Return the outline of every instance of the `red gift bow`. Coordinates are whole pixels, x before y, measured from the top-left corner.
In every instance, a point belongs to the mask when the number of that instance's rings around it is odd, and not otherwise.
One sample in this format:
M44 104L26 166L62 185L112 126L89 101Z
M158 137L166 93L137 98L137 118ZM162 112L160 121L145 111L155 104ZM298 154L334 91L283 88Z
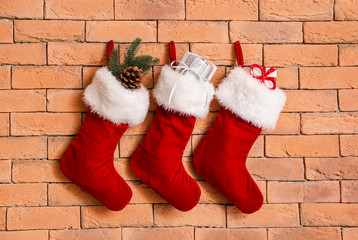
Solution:
M276 78L274 77L269 77L268 75L272 73L277 70L273 67L271 67L267 72L265 66L262 67L257 64L253 64L250 68L250 72L253 77L257 79L262 83L265 84L265 81L271 81L273 85L270 89L272 90L276 89ZM261 74L262 75L257 75L254 73L254 69L257 68L260 70Z

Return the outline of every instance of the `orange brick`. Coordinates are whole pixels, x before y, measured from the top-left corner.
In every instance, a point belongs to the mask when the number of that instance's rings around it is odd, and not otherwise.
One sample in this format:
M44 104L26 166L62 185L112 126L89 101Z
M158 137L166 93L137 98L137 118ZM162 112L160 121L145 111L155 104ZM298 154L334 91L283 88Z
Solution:
M248 154L248 157L260 157L264 155L264 140L263 136L259 136L254 143L250 150Z
M107 48L107 44L101 43L58 43L52 42L48 44L48 61L49 65L106 65Z
M6 66L0 66L0 89L10 89L10 67Z
M127 135L123 136L122 137L120 141L119 146L120 157L130 157L134 152L137 148L142 140L144 136L142 135L131 135L129 136Z
M83 87L84 89L91 83L94 76L96 72L99 68L97 67L83 67Z
M297 89L298 87L298 68L278 68L277 71L277 77L276 81L277 83L277 87L284 89Z
M143 54L150 55L154 57L158 57L161 61L157 64L160 65L170 64L169 53L169 44L167 43L144 43L143 45L142 43L140 50L139 50L137 55L141 55ZM185 52L190 50L189 49L189 45L187 44L176 43L175 45L177 60L179 60L183 58ZM123 63L124 56L124 53L128 50L129 46L129 44L121 44L120 47L120 59ZM157 70L158 77L160 72L161 68L161 67L156 67L153 69Z
M53 240L64 240L62 239L71 240L91 240L106 239L117 240L121 240L121 229L80 229L78 230L51 230L50 233L50 239Z
M47 184L0 184L0 195L2 196L0 200L0 205L3 206L41 206L47 204Z
M82 99L83 95L83 90L59 90L49 89L47 93L47 110L50 112L84 112L86 111L86 107Z
M120 227L125 226L153 226L153 221L152 204L129 204L122 210L117 212L108 210L106 207L100 206L96 206L82 207L82 227L85 228Z
M341 135L340 138L340 151L342 156L358 156L358 135Z
M310 136L266 136L266 155L272 157L336 157L339 153L338 136L331 135L314 135Z
M303 39L302 28L302 24L293 22L250 22L236 21L232 21L229 26L230 28L230 41L234 42L238 40L242 43L302 43Z
M283 2L275 0L260 0L260 20L287 21L296 21L319 20L333 20L333 0L287 0Z
M193 134L203 134L207 132L210 128L214 122L216 118L217 114L218 113L208 113L207 117L203 119L197 119L195 123L195 128L194 126Z
M268 182L268 203L287 203L310 202L340 202L340 191L339 182L327 181L312 181L310 182Z
M158 28L158 42L168 42L172 40L178 42L212 42L227 43L229 39L228 38L228 23L224 22L216 22L194 21L159 21Z
M266 240L266 230L262 228L250 229L234 229L206 228L196 228L195 231L195 239L198 240L206 240L227 239L249 239L262 240Z
M47 229L76 228L80 227L80 207L23 207L21 208L9 208L7 212L7 226L8 230L38 229Z
M358 113L303 113L302 116L302 125L301 130L303 134L328 134L349 133L358 133Z
M0 21L0 43L13 43L13 21ZM0 10L1 12L1 8L0 6Z
M0 17L9 18L34 18L38 19L43 17L43 1L41 0L25 1L27 0L12 0L14 1L1 0L0 3Z
M357 43L358 33L358 24L355 22L305 22L304 25L304 39L305 43Z
M139 178L137 178L131 169L129 162L129 159L119 158L121 159L115 159L114 164L115 167L117 171L122 178L126 180L139 180Z
M76 1L66 0L47 0L45 6L45 15L44 13L46 19L81 19L79 20L85 19L89 20L106 19L114 19L113 1L111 0L96 1L90 0L80 0Z
M354 66L358 65L358 44L353 44L349 45L340 45L339 48L339 65L342 66Z
M59 161L49 160L21 160L17 161L13 161L12 172L12 178L13 182L68 182L69 180L65 177L63 175L60 170Z
M192 135L192 150L194 153L197 147L205 136L206 135Z
M146 185L140 181L129 181L128 184L132 190L133 194L130 203L165 203L166 201L164 200L158 195L150 188Z
M100 203L89 194L83 191L78 187L74 184L70 183L58 183L56 184L49 184L48 187L48 204L51 206L77 205L99 205Z
M355 239L358 234L358 228L342 228L342 232L343 240L355 240Z
M342 198L342 202L358 202L358 181L342 181L341 184L341 190Z
M281 180L285 181L290 180L304 180L304 171L303 160L298 158L248 158L247 163L247 167L252 176L257 180Z
M194 239L194 232L193 228L189 227L176 227L174 228L123 228L122 232L123 238L123 240L138 239L153 240L162 239L181 240L185 239L186 240Z
M2 64L27 65L41 65L46 64L46 45L42 43L29 43L27 44L0 44L0 61Z
M231 228L246 227L288 227L299 226L299 213L297 204L264 204L260 210L252 214L245 214L241 212L234 206L227 206L227 227Z
M216 204L220 203L229 203L229 201L214 188L208 183L204 181L200 181L196 182L198 183L201 190L201 194L200 198L199 203L212 203Z
M84 22L76 21L72 21L60 20L62 21L54 20L20 20L16 21L15 20L14 31L15 42L29 42L52 41L84 41Z
M6 226L6 210L8 209L4 208L0 208L0 228L1 230L5 230Z
M356 170L358 166L358 158L306 158L305 161L306 171L305 175L307 179L312 180L321 180L342 179L358 179L358 173Z
M77 133L80 127L81 123L81 113L13 113L11 119L11 134L15 136L26 135L73 135Z
M278 67L293 66L337 66L338 52L336 45L264 45L264 62L266 66L274 66Z
M201 55L205 57L217 65L237 65L236 59L235 48L233 44L197 44L193 43L195 44L191 44L191 51L197 54ZM244 56L245 66L248 66L252 64L262 64L262 45L256 44L243 44L242 47L243 54Z
M81 69L78 67L61 66L57 67L42 66L40 67L16 67L16 66L12 68L12 88L18 89L25 88L23 89L42 88L82 88L81 75Z
M225 78L226 72L226 68L223 66L219 66L215 72L211 80L210 81L213 85L216 88L221 81L222 80ZM214 97L213 101L217 101Z
M48 138L48 159L60 159L66 150L73 140L75 138L71 137L50 137L52 138Z
M266 134L299 134L300 132L300 114L296 113L281 113L277 122L275 129L273 131L267 130L265 130L261 133Z
M47 158L47 142L45 137L6 137L0 138L0 159L26 159L43 158Z
M0 183L6 183L11 181L11 161L9 160L2 160L4 161L0 161Z
M301 224L305 226L335 226L339 225L348 226L358 226L358 204L329 203L302 203L301 206Z
M337 111L337 92L333 90L287 90L286 92L287 98L285 106L283 111L288 112L296 112L300 111L307 112L315 111L319 112L330 111Z
M7 113L0 113L0 136L8 136L9 134L9 114Z
M137 0L131 1L120 0L115 2L115 19L151 19L155 20L160 19L184 19L185 15L185 2L182 0L174 0L176 1L164 0L160 2L145 0L140 0L142 1Z
M193 20L258 20L258 1L254 0L250 0L246 1L242 0L237 1L213 0L187 0L186 3L186 19Z
M0 93L0 97L2 100L0 103L0 112L21 112L25 111L29 112L34 111L46 111L46 90L2 90Z
M225 227L225 208L223 205L203 204L198 205L190 211L186 212L182 212L169 205L154 205L154 222L155 226L179 226L192 225L190 226Z
M46 230L31 230L29 231L6 231L0 232L0 237L1 239L12 240L26 239L37 240L48 240L48 231Z
M358 68L344 67L312 67L308 68L300 68L299 72L300 74L300 89L332 89L353 88L358 88L358 79L354 76L358 75Z
M358 20L358 5L356 1L352 0L335 0L334 13L335 11L335 20Z
M342 111L358 111L358 89L351 89L347 90L340 90L338 91L339 101L339 109Z
M191 157L183 157L183 164L184 168L189 175L196 180L203 180L198 174L195 170L193 165L192 162ZM190 159L190 163L189 161L188 159Z
M337 228L329 227L320 228L314 227L307 227L301 228L303 227L299 228L269 228L268 231L268 240L285 240L289 239L302 240L308 240L306 239L315 240L340 240L340 229L336 227Z
M156 32L157 25L155 21L91 21L86 23L86 41L91 42L106 42L112 40L119 42L131 42L136 38L133 36L138 36L145 42L154 42L157 38Z
M153 118L154 113L149 112L146 117L144 121L144 122L137 126L128 128L125 133L127 135L142 134L146 134L149 128Z

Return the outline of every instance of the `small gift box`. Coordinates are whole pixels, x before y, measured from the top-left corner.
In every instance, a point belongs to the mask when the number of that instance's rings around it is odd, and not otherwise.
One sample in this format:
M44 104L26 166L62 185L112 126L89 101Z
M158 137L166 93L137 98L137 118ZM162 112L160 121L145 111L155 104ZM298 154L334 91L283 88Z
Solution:
M203 57L191 52L186 52L176 68L176 70L174 71L181 73L182 76L191 77L194 79L199 80L201 79L206 81L210 81L210 80L214 74L217 68L215 65Z
M257 79L268 88L275 91L276 87L277 69L273 67L269 68L269 69L264 66L262 66L262 67L257 64L253 64L250 68L250 72L253 77Z

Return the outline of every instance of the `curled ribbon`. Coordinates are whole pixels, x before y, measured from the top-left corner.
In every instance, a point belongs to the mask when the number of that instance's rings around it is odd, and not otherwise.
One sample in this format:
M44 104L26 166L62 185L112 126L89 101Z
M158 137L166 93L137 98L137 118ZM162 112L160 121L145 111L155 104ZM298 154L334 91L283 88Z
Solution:
M170 65L171 65L172 68L177 69L183 69L179 75L179 76L174 85L172 89L169 97L168 104L170 105L172 98L176 88L181 76L182 76L188 71L192 73L198 77L200 79L198 80L203 80L202 76L201 76L196 72L191 69L187 64L182 61L177 61L184 65L179 65L179 63L176 67L174 64L176 64L176 61L172 61ZM206 96L205 105L204 107L205 109L208 103L208 93L206 93Z
M268 76L277 70L273 67L266 71L266 67L264 66L262 67L257 64L253 64L250 68L250 72L253 77L257 79L266 86L267 86L265 82L265 81L269 81L272 82L272 87L268 87L269 89L274 90L276 89L276 77L270 76ZM260 72L260 74L256 74L254 69L258 69Z

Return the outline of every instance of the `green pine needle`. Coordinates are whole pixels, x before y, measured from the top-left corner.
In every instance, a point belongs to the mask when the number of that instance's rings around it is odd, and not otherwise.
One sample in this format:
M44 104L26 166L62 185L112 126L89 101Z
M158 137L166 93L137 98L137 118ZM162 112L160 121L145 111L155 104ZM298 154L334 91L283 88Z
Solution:
M108 65L109 70L111 71L114 76L118 76L121 73L120 68L120 60L119 51L117 49L113 49L111 53L109 58Z
M153 58L152 56L146 55L134 56L137 54L141 44L141 40L140 38L136 38L131 44L128 49L128 50L124 55L124 60L122 64L120 64L120 60L119 51L115 48L111 53L108 64L108 67L112 74L117 77L125 69L129 67L130 66L136 66L141 69L143 70L143 76L145 76L150 71L151 67L157 65L159 62L159 58Z

